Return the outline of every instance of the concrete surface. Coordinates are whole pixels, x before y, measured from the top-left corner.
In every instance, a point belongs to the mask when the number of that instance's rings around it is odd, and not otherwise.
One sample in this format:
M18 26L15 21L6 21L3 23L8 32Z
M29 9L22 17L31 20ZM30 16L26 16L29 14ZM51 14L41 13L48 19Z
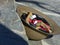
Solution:
M51 18L60 26L60 13L59 12L60 12L60 0L50 0L48 1L48 0L32 0L32 1L40 2L40 4L48 8L49 7L49 9L52 9L48 11L48 10L41 8L41 6L40 7L34 3L28 3L28 2L19 2L19 3L15 2L14 0L2 0L2 1L0 0L1 3L0 3L0 24L2 24L11 30L13 33L16 33L14 34L15 36L16 34L22 37L25 41L23 41L29 43L29 45L45 45L46 44L46 45L60 45L60 38L59 37L60 37L60 34L59 35L55 35L54 37L51 38L51 39L44 39L40 41L29 41L26 35L25 30L24 30L21 20L19 19L19 17L17 16L17 13L15 11L16 6L15 6L16 4L22 4L22 5L26 5L26 6L32 7L32 8L35 8L35 9L40 11L48 15ZM7 42L6 43L4 43L6 40L4 40L5 38L3 38L3 41L1 40L1 42L0 42L1 45L8 45ZM46 6L44 3L49 4L50 6ZM17 45L18 43L14 44ZM31 1L31 0L28 0L28 1ZM52 11L52 10L55 10L55 11ZM51 6L53 6L52 8ZM12 43L14 43L13 41ZM9 33L6 33L9 34ZM5 2L7 2L5 3ZM42 4L41 3L42 2ZM0 36L1 37L1 35ZM4 35L3 35L5 37ZM19 40L19 41L21 41ZM44 5L43 4L44 4ZM58 14L57 13L58 13ZM1 31L1 30L0 30ZM2 33L1 33L2 34ZM4 33L5 34L5 33ZM13 36L14 37L14 36ZM7 39L8 40L8 39ZM16 41L17 42L17 41ZM4 43L4 44L3 43ZM21 44L21 43L20 44ZM27 45L27 44L26 45Z

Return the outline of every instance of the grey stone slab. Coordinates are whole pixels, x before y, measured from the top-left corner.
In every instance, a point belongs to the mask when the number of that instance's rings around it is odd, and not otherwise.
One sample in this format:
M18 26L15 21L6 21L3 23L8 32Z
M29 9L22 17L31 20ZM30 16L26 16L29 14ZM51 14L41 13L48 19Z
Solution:
M60 26L60 16L56 16L50 15L49 17L52 19Z
M23 38L28 44L28 39L26 35L26 33L23 27L22 23L20 19L16 13L16 11L14 5L14 0L7 0L7 4L2 6L1 7L2 3L1 2L0 9L0 23L4 25L5 26L11 30L9 31L11 31ZM13 33L12 35L14 36ZM1 0L3 1L5 0ZM0 37L0 39L1 39L1 38ZM4 38L3 37L3 39L4 39ZM21 41L21 40L20 39L20 41ZM12 40L12 42L13 42L13 41ZM17 43L16 42L16 44L17 44ZM2 44L1 43L1 45L2 45Z
M53 41L51 40L53 39L44 39L40 42L42 42L42 45L54 45Z
M60 14L60 0L49 0L49 1L48 0L25 0L25 1L31 1L31 2L29 2L29 3L35 4L36 6L40 7L42 11L46 11L46 12L54 12L54 13L59 13ZM20 3L22 0L20 0ZM28 2L25 2L28 3ZM44 5L47 4L47 5ZM45 8L42 8L45 7ZM46 3L44 4L44 3ZM23 0L24 1L24 0ZM42 3L42 4L41 3ZM28 4L27 4L28 5ZM33 6L32 6L33 7ZM43 6L43 7L42 6Z
M22 25L21 20L20 21L15 11L14 4L12 3L15 3L11 0L9 0L8 3L4 3L7 5L2 5L4 6L0 5L0 23L1 21L4 22L4 26L5 25L11 29L15 32L17 33L21 36L26 40L28 40L26 36L26 34L24 34L25 32L23 29ZM50 8L48 9L52 9L56 11L60 12L60 1L58 0L48 0L50 1L46 0L35 0L33 1L43 2L53 6L54 7L45 6L48 7ZM50 45L60 45L59 41L60 43L60 37L59 39L60 35L57 35L55 36L51 39L46 39L42 41L44 41ZM24 3L24 4L29 6L33 8L35 8L42 11L48 12L48 11L39 7L37 7L37 5L29 3ZM51 18L56 21L57 24L60 25L60 19L59 21L60 17L52 16L48 16ZM40 45L41 43L41 41L28 41L30 45ZM55 7L55 9L52 8ZM3 0L3 2L4 2L4 1ZM2 4L2 3L1 2L1 4ZM43 6L44 6L44 5L43 4ZM50 12L50 11L49 10L49 12ZM16 32L16 30L17 30L17 31ZM19 33L19 31L20 31L20 32ZM22 35L20 35L20 34L21 34Z
M55 45L60 45L60 35L55 35L52 39L52 40L54 44Z
M9 4L4 7L6 8L1 9L0 12L1 13L0 16L0 21L3 20L1 21L5 23L3 24L10 28L12 29L19 30L21 29L21 32L23 30L21 24L21 20L19 19L17 14L16 13L14 6L13 1L10 0L11 1L7 3ZM11 3L10 4L10 2L11 2ZM9 0L8 0L8 1L9 1Z
M60 3L59 3L60 1L59 0L56 1L56 0L49 0L49 1L48 0L33 0L33 1L43 2L46 3L50 5L53 6L53 7L50 7L45 5L42 5L50 9L55 10L55 11L58 11L59 5L60 5ZM60 45L59 41L60 42L60 38L59 38L60 36L59 35L58 36L56 35L56 36L55 35L51 39L43 39L43 41L41 41L42 42L42 45ZM48 11L39 7L40 7L34 4L31 3L29 3L28 2L26 3L26 2L20 2L21 5L25 5L36 9L43 12L47 12L48 13L49 12L49 13L52 13L53 12ZM52 19L60 26L60 16L57 16L56 15L54 16L54 14L53 15L51 15L50 14L49 15L47 14L47 16L48 16ZM38 45L41 44L40 41L29 41L29 42L31 45ZM28 0L28 1L31 1L31 0ZM55 7L55 9L53 7ZM57 5L58 5L58 6ZM57 7L56 6L57 6Z
M42 44L45 45L45 44L48 45L60 45L60 35L55 35L50 39L46 39L42 40Z
M29 44L32 45L42 45L41 41L33 41L29 40Z

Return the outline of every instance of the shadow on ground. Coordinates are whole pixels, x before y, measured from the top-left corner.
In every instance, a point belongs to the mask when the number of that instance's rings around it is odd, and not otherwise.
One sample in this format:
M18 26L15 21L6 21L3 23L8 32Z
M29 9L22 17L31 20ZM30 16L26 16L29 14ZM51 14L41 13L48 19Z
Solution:
M0 45L28 45L28 44L24 39L13 32L5 26L2 24L0 24Z
M54 7L48 4L42 2L34 1L30 0L32 1L28 0L30 1L26 0L15 0L18 2L26 2L34 4L41 8L42 8L55 13L60 14L60 12L53 10L50 9L46 7L45 7L41 5L46 5L54 8Z

